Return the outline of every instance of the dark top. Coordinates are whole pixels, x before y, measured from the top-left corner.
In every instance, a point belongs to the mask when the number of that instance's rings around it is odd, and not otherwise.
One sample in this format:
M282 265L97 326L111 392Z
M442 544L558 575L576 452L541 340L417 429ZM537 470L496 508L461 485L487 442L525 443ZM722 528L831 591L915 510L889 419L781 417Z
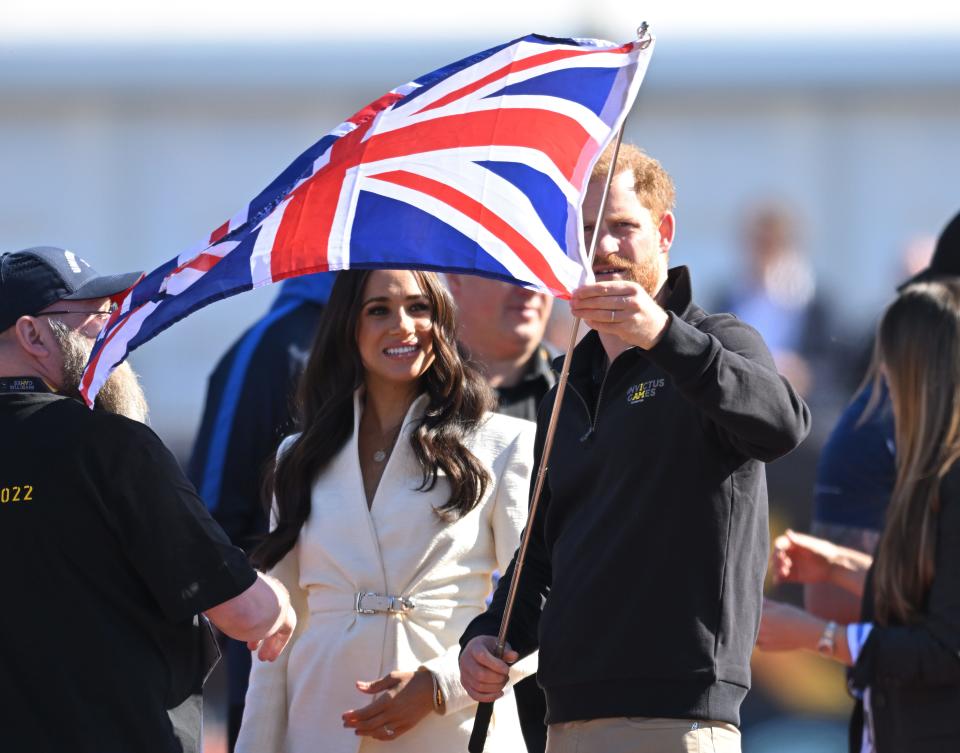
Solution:
M526 366L519 382L515 385L495 388L498 404L496 412L502 414L536 422L539 404L550 389L556 382L556 375L551 367L552 355L546 346L540 345L533 354Z
M0 624L0 748L37 753L177 753L182 749L166 712L198 690L204 670L200 635L193 616L244 592L257 576L209 515L169 452L150 428L117 415L90 410L74 399L36 392L0 393L0 567L0 595L5 611Z
M188 465L188 473L212 515L236 544L249 551L269 529L261 494L263 475L282 438L295 430L292 412L292 398L298 378L306 363L323 307L310 301L293 301L275 307L236 341L217 364L209 379L202 420Z
M883 530L885 513L896 478L893 417L886 389L877 408L860 424L872 392L872 386L868 386L858 394L841 415L822 450L818 464L814 500L814 519L816 523L879 531Z
M545 492L531 527L529 549L507 640L523 655L540 648L538 678L546 693L549 723L608 717L633 716L709 719L739 723L739 706L750 684L749 661L758 628L768 549L767 501L763 463L793 450L809 431L809 410L790 385L776 373L772 359L756 331L729 315L708 315L692 302L688 272L683 267L669 271L667 305L670 325L659 343L649 351L630 348L604 370L605 355L597 333L588 334L574 352L569 385L559 417ZM471 623L462 639L497 634L513 564L499 585L490 608ZM538 466L555 389L541 405L534 457Z
M960 555L960 464L955 464L941 483L934 579L920 620L916 624L879 626L874 621L873 571L869 572L864 594L862 620L875 624L849 676L850 687L861 690L870 686L876 753L956 753L960 748ZM859 753L862 733L862 706L858 703L851 726L851 752Z

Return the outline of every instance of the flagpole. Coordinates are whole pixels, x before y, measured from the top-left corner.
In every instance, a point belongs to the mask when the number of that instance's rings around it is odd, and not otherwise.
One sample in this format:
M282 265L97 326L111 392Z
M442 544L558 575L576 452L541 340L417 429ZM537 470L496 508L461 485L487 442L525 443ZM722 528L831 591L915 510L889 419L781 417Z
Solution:
M581 317L575 317L573 327L557 384L555 396L545 436L543 450L528 513L528 523L523 533L518 551L514 559L514 568L504 608L494 653L497 658L502 658L506 645L506 638L529 543L529 535L534 522L547 474L548 464L560 411L568 380L573 351L576 344L581 321ZM587 263L592 268L610 186L613 178L626 123L626 116L617 133L613 154L605 180L594 231L591 240ZM487 732L493 709L493 702L483 702L478 704L474 725L468 747L468 753L483 753ZM649 26L644 22L637 30L637 39L642 42Z

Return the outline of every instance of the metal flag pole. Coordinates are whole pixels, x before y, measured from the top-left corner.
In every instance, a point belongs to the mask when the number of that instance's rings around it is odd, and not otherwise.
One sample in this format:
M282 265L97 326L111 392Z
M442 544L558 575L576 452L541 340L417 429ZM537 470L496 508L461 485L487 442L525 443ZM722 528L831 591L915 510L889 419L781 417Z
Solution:
M548 463L561 407L568 380L573 351L577 341L581 318L576 316L557 384L556 393L546 433L538 471L528 513L528 522L523 534L514 562L514 566L494 653L497 658L502 658L505 651L506 638L529 543L529 536L537 511L548 469ZM610 186L613 178L626 123L626 116L617 133L613 154L607 172L599 206L595 229L592 235L587 264L592 267L600 234L599 230L604 214ZM468 753L483 753L487 733L493 710L493 702L483 702L478 704L474 725L468 745ZM645 22L637 29L637 39L641 45L649 45L649 39L645 39L649 25Z

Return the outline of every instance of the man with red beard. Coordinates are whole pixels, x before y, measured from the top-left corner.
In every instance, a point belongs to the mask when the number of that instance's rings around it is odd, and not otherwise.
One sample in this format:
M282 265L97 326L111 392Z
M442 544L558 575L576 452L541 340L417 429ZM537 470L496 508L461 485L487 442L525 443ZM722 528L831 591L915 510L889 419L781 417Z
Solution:
M131 370L118 368L98 397L98 409L90 410L77 398L80 379L93 342L112 311L112 298L136 281L138 274L101 276L70 250L40 247L0 256L0 568L0 599L8 607L0 626L0 726L4 749L42 753L170 752L201 751L199 703L192 703L215 659L202 613L228 634L244 641L264 659L276 659L296 625L284 587L254 571L208 514L166 447L144 423L147 404Z
M809 409L778 372L758 332L728 314L709 315L693 302L689 271L667 266L675 231L673 183L660 164L632 145L622 145L603 216L597 216L611 153L597 163L583 206L585 235L598 234L593 282L574 292L570 309L593 329L575 349L539 509L529 528L529 547L508 636L507 663L540 648L538 678L547 700L548 753L579 750L631 753L671 750L740 751L739 707L750 685L749 662L759 623L768 548L767 503L764 464L794 449L810 430ZM502 578L488 611L474 619L462 638L461 681L474 700L495 701L507 679L507 664L492 654L514 564ZM541 404L535 453L540 464L547 424L556 394L554 389Z

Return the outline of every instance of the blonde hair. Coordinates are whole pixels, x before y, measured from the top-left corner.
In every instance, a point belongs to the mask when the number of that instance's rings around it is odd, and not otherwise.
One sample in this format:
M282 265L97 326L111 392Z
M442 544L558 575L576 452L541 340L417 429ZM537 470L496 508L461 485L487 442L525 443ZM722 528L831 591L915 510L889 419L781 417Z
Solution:
M667 211L672 211L675 203L675 189L672 179L659 162L645 153L642 149L632 144L621 143L614 175L629 170L633 172L635 183L635 190L642 205L648 209L657 223ZM605 180L612 160L614 146L612 143L601 155L592 170L591 179Z
M875 360L887 381L894 413L897 475L875 564L875 610L879 624L916 621L934 577L941 481L960 456L960 282L951 279L908 285L886 311L878 328Z

